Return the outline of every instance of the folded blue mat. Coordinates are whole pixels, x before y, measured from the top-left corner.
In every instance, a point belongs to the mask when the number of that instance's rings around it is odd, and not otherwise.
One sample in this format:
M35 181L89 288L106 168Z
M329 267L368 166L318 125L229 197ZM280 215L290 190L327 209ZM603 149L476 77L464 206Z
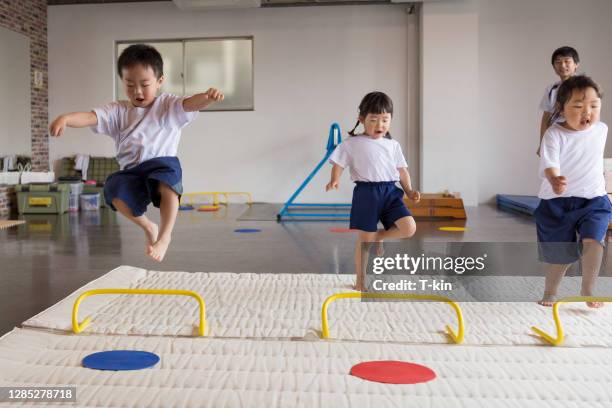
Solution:
M496 199L498 208L505 211L533 216L535 210L539 204L540 200L537 196L515 195L511 195L497 194Z

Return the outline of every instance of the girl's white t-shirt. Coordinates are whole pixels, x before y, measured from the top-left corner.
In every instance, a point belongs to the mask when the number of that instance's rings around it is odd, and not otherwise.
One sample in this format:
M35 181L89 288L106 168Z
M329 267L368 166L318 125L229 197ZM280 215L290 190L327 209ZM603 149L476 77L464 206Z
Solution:
M602 122L597 122L584 131L573 131L565 128L558 124L551 125L543 136L539 170L542 181L538 197L542 199L549 199L561 197L580 197L589 199L606 195L603 159L608 129L607 125ZM548 168L560 168L560 175L566 177L567 185L566 191L560 195L555 194L550 183L546 178L543 171Z
M408 167L400 146L398 142L392 139L382 138L374 139L366 135L358 135L346 139L339 144L330 157L330 163L339 165L343 168L349 168L352 181L376 182L399 181L399 173L398 168L403 168Z

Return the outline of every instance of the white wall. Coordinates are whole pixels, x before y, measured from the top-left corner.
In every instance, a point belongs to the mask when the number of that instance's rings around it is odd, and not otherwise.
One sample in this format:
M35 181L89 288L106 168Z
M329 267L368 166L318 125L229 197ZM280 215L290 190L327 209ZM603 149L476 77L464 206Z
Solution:
M478 85L478 13L472 1L447 3L442 1L423 4L420 27L421 31L421 160L422 190L428 192L437 192L447 190L454 192L460 192L466 205L476 205L478 192L477 175L480 168L475 152L479 110L477 93Z
M554 49L563 45L575 46L583 62L580 70L594 77L605 90L612 90L612 54L608 51L612 28L608 21L612 13L612 2L605 0L448 0L424 4L422 10L422 46L423 66L422 89L423 189L429 191L446 188L463 192L468 204L490 202L496 193L524 194L535 195L539 186L536 151L538 142L540 113L537 108L545 86L557 79L550 64L550 57ZM612 123L611 102L604 96L601 120ZM612 156L612 145L609 141L607 153Z
M31 151L31 132L30 83L30 42L28 37L5 28L0 27L0 144L0 156L12 154L22 154L29 155Z
M90 109L113 99L114 41L250 35L254 35L255 112L204 112L184 130L179 155L183 163L185 191L223 190L252 192L256 201L283 202L322 158L330 124L337 120L345 132L353 126L359 102L364 94L375 89L387 92L396 103L392 133L403 145L409 159L416 162L419 153L406 147L407 142L417 146L417 92L410 87L417 87L417 17L406 15L405 6L358 6L277 8L181 13L171 2L153 3L49 6L48 21L49 65L49 105L50 119L63 112ZM79 152L95 155L114 155L113 146L109 138L94 135L87 129L72 129L64 137L50 142L50 160ZM350 199L352 186L346 174L340 193L324 194L323 190L329 176L328 165L304 193L302 200L346 201Z

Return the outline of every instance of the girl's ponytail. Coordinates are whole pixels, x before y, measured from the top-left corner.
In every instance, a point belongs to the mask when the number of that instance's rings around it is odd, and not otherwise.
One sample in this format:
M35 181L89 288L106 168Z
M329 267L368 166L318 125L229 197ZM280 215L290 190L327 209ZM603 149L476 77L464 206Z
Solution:
M351 136L356 136L355 131L359 125L359 120L358 120L353 129L347 133Z

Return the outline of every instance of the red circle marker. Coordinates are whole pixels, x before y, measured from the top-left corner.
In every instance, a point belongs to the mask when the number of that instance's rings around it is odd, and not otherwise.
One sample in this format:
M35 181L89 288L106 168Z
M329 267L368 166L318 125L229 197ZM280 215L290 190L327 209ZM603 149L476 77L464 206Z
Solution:
M347 228L337 227L333 227L329 229L330 232L335 233L348 233L357 231L358 230Z
M351 368L350 375L358 377L369 381L393 384L413 384L427 382L436 378L435 372L427 367L417 364L398 361L368 361L370 362L359 363Z

